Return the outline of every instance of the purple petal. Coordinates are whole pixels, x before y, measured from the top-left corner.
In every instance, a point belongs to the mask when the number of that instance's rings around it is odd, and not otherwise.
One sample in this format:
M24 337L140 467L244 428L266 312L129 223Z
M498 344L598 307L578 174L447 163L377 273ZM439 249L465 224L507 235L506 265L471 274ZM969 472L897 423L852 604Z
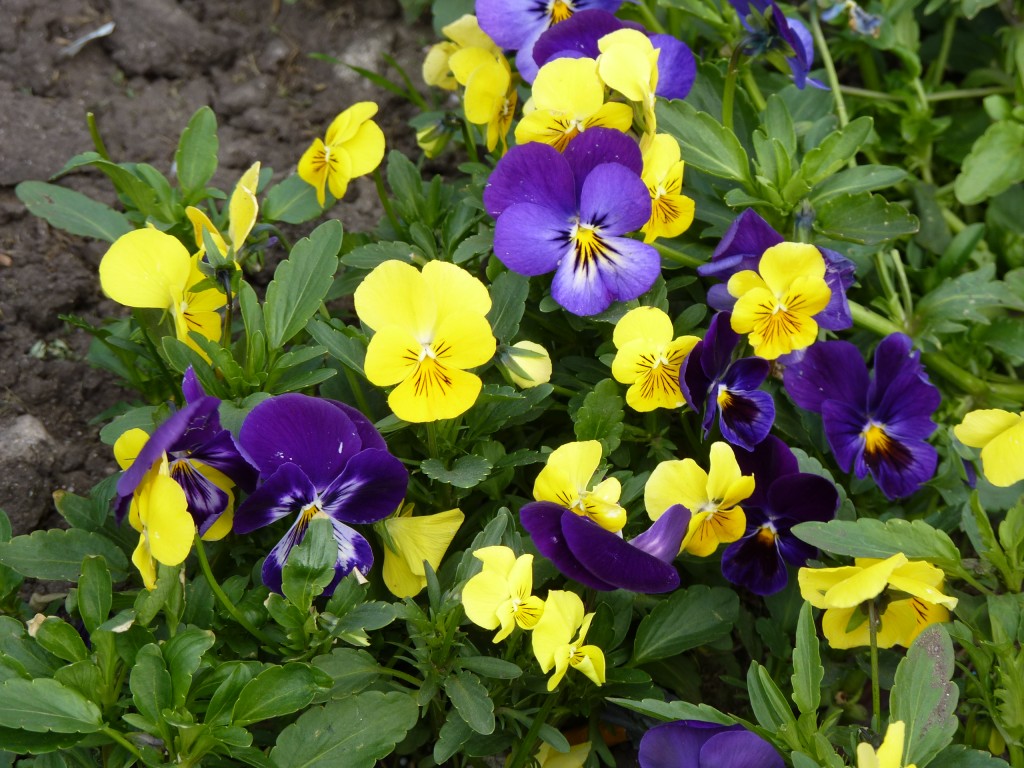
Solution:
M533 58L538 67L554 59L572 57L596 58L600 53L597 41L605 35L625 27L626 23L606 11L592 10L578 12L568 19L551 27L542 34L533 47Z
M679 575L671 564L627 543L617 535L606 530L588 518L566 511L561 518L561 525L567 546L582 566L599 579L619 588L640 593L661 593L676 589L679 585ZM674 535L679 528L671 519L666 527L666 535ZM672 516L688 521L689 513L683 509L684 514ZM681 543L685 525L676 540Z
M606 237L601 239L606 248L600 256L584 263L578 263L575 257L563 258L552 281L552 297L563 307L574 314L584 316L596 314L606 309L614 300L625 301L636 298L651 288L660 273L660 257L653 247L632 239L619 237Z
M709 287L707 294L707 304L713 309L717 311L731 311L735 305L737 299L728 292L727 283L719 283Z
M828 330L842 330L852 326L852 317L845 291L854 283L856 267L854 263L834 250L819 248L826 262L825 280L831 292L830 300L824 309L814 317L820 326Z
M869 390L869 407L873 406L887 391L892 390L892 382L906 373L917 375L927 382L923 367L919 361L920 353L914 350L912 341L909 336L901 333L894 333L885 337L876 348L874 358L874 381Z
M393 513L404 498L408 483L408 473L401 461L384 450L373 449L360 452L349 461L342 472L321 494L322 510L334 519L342 522L366 524L378 521Z
M755 480L755 490L744 506L745 511L750 507L760 507L767 503L767 492L777 478L799 472L799 467L796 457L785 443L776 436L769 435L751 450L737 450L735 454L742 473L746 475L754 474Z
M372 548L364 536L341 522L332 520L334 538L338 546L338 556L335 566L335 574L334 578L324 591L324 596L331 596L342 579L349 575L353 569L358 570L363 576L367 575L372 567L374 560Z
M864 460L883 493L890 499L903 498L916 492L921 485L933 477L938 461L938 454L934 447L923 441L901 441L893 438L890 451L884 454L878 453L873 456L864 453Z
M750 451L765 439L774 423L775 407L771 394L759 390L743 391L730 391L728 404L719 406L721 431L723 436L729 443Z
M192 403L207 395L199 383L192 365L187 367L182 383L182 390L186 403Z
M313 503L317 497L316 489L302 469L293 464L284 464L239 505L234 515L233 528L234 532L244 534L265 526L287 516L297 514L305 507Z
M503 156L489 177L483 196L485 208L492 217L498 218L509 206L519 203L531 203L560 212L568 219L576 214L576 194L572 171L568 163L558 151L549 145L537 142L531 142L513 147Z
M773 594L783 589L788 582L788 574L786 565L779 552L775 540L761 538L758 533L759 528L728 546L723 553L721 567L723 576L732 583L740 585L761 596Z
M170 464L170 475L185 492L188 509L202 534L226 508L229 498L227 493L218 487L204 475L187 459L179 459Z
M787 59L794 78L794 84L801 90L806 85L808 73L813 62L813 39L808 29L800 20L783 16L777 5L773 2L780 35L794 51L795 55Z
M721 381L730 391L745 391L756 390L766 379L770 371L770 362L761 358L741 358L728 367Z
M768 504L774 519L787 518L786 529L798 523L812 521L826 522L833 519L839 504L839 494L834 484L824 477L800 472L779 477L772 482L768 490Z
M494 236L494 253L510 270L528 276L534 276L551 272L573 250L568 238L571 227L570 218L560 211L532 203L517 203L507 208L497 220Z
M374 449L387 450L386 442L369 418L356 408L347 404L332 399L323 399L329 403L340 409L354 424L361 441L361 450Z
M646 732L641 740L638 756L641 768L701 768L701 747L713 736L720 732L736 730L741 726L728 726L698 721L676 721L655 726Z
M717 734L711 737L701 748L700 761L700 768L784 768L784 760L769 743L753 732L741 730Z
M739 336L731 327L731 312L718 312L712 318L707 332L704 337L702 349L700 355L701 364L706 375L713 380L719 378L730 364L733 352L739 341Z
M317 488L324 488L335 479L346 463L362 447L359 435L352 421L337 407L320 399L300 394L284 394L267 399L256 405L243 422L239 437L240 444L264 477L273 474L279 466L288 463L297 464Z
M616 587L600 579L585 568L576 558L568 546L563 531L561 521L563 514L574 514L561 506L551 502L532 502L523 506L520 511L520 520L524 528L530 535L539 552L550 561L567 577L593 589L604 591L613 591Z
M242 456L232 434L227 430L220 430L208 440L188 450L187 455L192 460L201 462L221 472L246 491L251 491L255 486L258 476L258 470ZM172 452L180 450L177 443Z
M823 404L831 399L864 408L868 390L868 375L866 366L857 347L846 341L828 341L816 343L806 350L796 363L786 367L783 380L786 391L797 405L804 409L816 412L823 412Z
M941 403L941 396L937 388L923 380L913 371L907 371L894 379L882 396L876 407L869 411L872 420L885 426L886 433L907 440L923 440L930 437L937 427L931 418Z
M713 276L725 282L734 273L747 269L756 269L758 263L765 250L784 241L783 237L770 226L766 220L750 208L742 212L728 229L713 254L710 262L698 267L698 274L705 276Z
M823 403L821 411L827 440L839 466L845 471L849 471L864 450L865 441L863 433L868 426L868 419L862 409L838 400L828 400ZM865 473L864 467L856 467L857 477L863 477Z
M682 541L688 528L691 517L690 511L681 505L677 504L668 508L648 529L631 540L628 544L670 564L678 555Z
M479 25L501 49L518 50L532 37L536 37L548 27L549 19L545 5L532 2L508 2L508 0L477 0L475 9Z
M582 132L572 139L563 155L570 168L575 180L575 189L576 199L580 198L584 182L595 168L606 163L616 163L625 167L631 171L639 178L642 172L643 162L639 147L635 140L623 133L614 129L595 127Z
M689 94L696 77L696 62L692 52L686 44L671 35L663 34L650 35L651 43L660 51L658 61L658 83L655 95L669 99L683 99Z
M305 533L305 525L300 525L300 519L298 517L282 538L273 548L265 559L262 569L262 581L272 591L280 594L282 590L282 572L292 548L300 543Z
M652 208L650 193L638 174L618 163L606 163L593 168L583 182L580 193L580 222L597 226L608 235L621 235L638 230L649 220Z
M532 84L536 78L539 71L539 68L534 60L533 49L537 42L542 30L532 35L524 43L515 56L517 69L525 82Z
M701 363L701 358L705 341L701 340L697 343L681 364L679 378L680 389L686 402L693 410L699 414L703 412L709 389L712 383L710 378L706 375Z

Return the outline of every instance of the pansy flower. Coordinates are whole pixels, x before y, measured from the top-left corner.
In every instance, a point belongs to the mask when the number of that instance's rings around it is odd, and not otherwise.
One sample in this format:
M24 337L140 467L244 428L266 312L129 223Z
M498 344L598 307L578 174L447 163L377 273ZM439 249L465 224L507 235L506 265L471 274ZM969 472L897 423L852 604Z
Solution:
M717 415L722 436L732 444L750 451L768 435L775 418L775 408L771 395L758 389L767 377L771 368L767 360L755 357L732 360L740 336L730 327L731 315L727 312L718 312L712 319L705 337L693 349L683 362L679 376L680 389L688 405L702 417L703 436L707 437Z
M737 724L729 726L701 721L685 720L660 724L648 730L641 739L638 758L641 768L784 768L784 761L772 745L759 736Z
M763 254L770 248L783 243L785 239L777 232L753 209L746 209L734 220L713 253L710 262L697 267L698 274L712 277L725 282L711 287L708 292L708 304L716 310L732 310L737 299L728 292L727 283L732 275L744 270L756 270ZM827 306L815 315L814 320L822 328L829 330L842 330L852 326L852 318L845 293L855 281L855 265L839 253L825 248L818 248L825 262L825 281L831 293Z
M912 763L904 766L903 758L905 735L905 723L901 721L894 721L889 723L882 743L876 751L870 744L860 743L857 747L857 768L916 768Z
M545 603L545 609L531 634L532 648L542 671L546 673L553 668L553 673L547 684L547 691L554 691L570 667L576 669L600 687L605 681L606 662L603 652L598 646L584 644L594 613L584 615L584 606L580 597L572 592L551 590Z
M665 461L656 466L645 486L645 507L651 519L657 520L676 504L680 504L692 514L687 533L682 543L682 550L703 558L713 553L720 543L730 543L740 538L745 530L745 513L740 504L754 492L755 482L753 475L743 475L733 450L726 442L714 442L710 451L710 471L705 471L692 459Z
M642 179L647 186L651 197L652 207L651 217L641 230L645 235L644 241L649 244L660 237L673 238L685 232L693 222L695 207L694 200L682 194L684 166L681 156L679 145L675 138L667 134L645 135L641 143L643 158Z
M500 51L496 53L477 47L464 48L451 55L450 63L455 79L466 88L463 99L463 105L466 118L468 122L485 127L486 144L489 151L493 151L500 141L504 150L507 146L506 138L513 118L517 101L516 89L508 62Z
M791 71L796 87L803 89L808 80L807 75L813 64L814 54L813 36L801 20L784 16L775 0L730 0L748 33L743 43L745 53L750 56L766 55L770 60L780 59L785 61L773 61L781 70L785 65Z
M399 598L412 597L419 593L427 584L425 562L434 572L439 568L442 559L464 519L463 513L458 509L427 515L413 515L413 504L407 504L395 515L377 523L375 527L381 535L384 553L383 576L385 585L392 594Z
M331 522L338 549L334 578L324 594L332 594L340 579L355 570L365 575L374 563L370 543L349 524L371 524L392 514L404 497L409 475L400 461L389 453L383 439L366 417L349 405L299 394L284 394L261 401L246 417L239 434L240 445L260 473L261 484L237 509L234 522L235 533L248 533L288 516L293 520L288 530L267 556L262 569L263 582L273 591L281 592L282 570L292 548L303 540L310 520L315 516L326 517Z
M389 394L388 403L398 418L417 423L454 418L470 409L483 387L480 378L466 370L487 363L494 355L496 343L486 316L491 306L490 297L483 283L464 269L446 262L430 261L420 271L405 262L390 260L379 265L361 282L354 295L355 309L361 321L374 331L366 353L365 372L368 379L377 386L398 385Z
M593 128L574 139L562 155L546 144L532 143L513 147L498 163L483 194L486 211L496 218L494 253L511 270L530 277L554 271L551 290L553 299L573 314L588 316L604 311L613 302L634 299L650 289L660 273L660 257L653 247L624 236L642 227L650 219L651 199L641 176L642 162L639 147L630 137L611 129Z
M256 221L258 213L258 203L256 197L260 171L260 163L256 162L244 173L235 186L228 203L228 235L227 240L203 211L194 206L187 207L185 212L193 226L194 237L200 258L205 254L205 243L207 234L217 247L222 256L227 256L229 249L236 260Z
M624 0L550 0L538 2L538 0L476 0L476 11L480 26L503 50L518 51L516 62L518 70L528 82L532 82L537 73L537 66L533 57L533 46L543 32L553 26L570 18L575 14L590 9L599 9L613 13L619 9Z
M728 546L722 555L722 574L732 583L741 585L758 595L773 594L783 589L788 582L787 566L803 566L818 550L794 536L791 529L797 524L810 521L826 522L834 518L840 497L833 483L821 476L799 472L797 460L788 446L774 436L769 436L751 452L739 451L736 457L743 471L751 472L755 479L755 492L745 501L746 529L742 537Z
M378 112L378 105L373 102L359 102L337 115L328 128L325 139L316 138L299 160L297 172L301 179L315 188L318 203L323 206L325 202L325 188L337 199L342 199L351 179L371 173L378 167L383 159L385 147L384 134L376 123L370 119Z
M622 29L603 36L598 42L600 53L597 59L598 73L606 86L620 94L635 106L641 119L643 133L652 133L657 129L654 111L656 100L656 90L659 78L659 53L648 36L634 29Z
M520 512L522 525L530 535L541 554L550 559L564 575L594 589L604 591L624 589L640 593L658 593L672 591L679 586L679 575L671 563L678 554L690 520L690 513L679 504L668 510L644 532L629 541L560 505L550 502L535 502L524 505Z
M586 516L608 531L619 532L626 522L626 512L618 502L621 491L621 483L615 478L607 478L592 487L591 483L601 461L602 451L600 442L592 440L565 444L553 450L535 482L533 492L535 500L551 502L570 510L575 514Z
M853 470L859 479L870 473L886 496L891 499L908 496L934 475L938 457L935 448L925 442L937 427L931 418L942 400L938 389L929 382L910 338L903 334L891 334L881 341L875 351L873 378L869 374L858 347L846 341L830 341L815 345L791 362L784 374L784 387L798 407L822 414L826 437L840 467L845 471Z
M172 566L181 564L189 554L195 535L195 524L188 511L186 495L180 485L167 475L166 461L163 461L148 472L137 487L129 523L140 533L139 541L132 555L132 562L139 571L147 591L156 588L157 563Z
M879 648L889 648L895 645L909 647L920 632L929 625L950 620L950 610L957 606L957 598L942 594L944 575L942 570L924 561L910 561L901 552L886 559L856 558L855 565L833 568L801 568L798 577L802 597L814 607L825 609L822 621L822 631L831 646L837 650L870 645L869 613L863 605L885 594L879 609L876 639Z
M628 131L633 121L633 112L628 105L618 102L606 102L604 83L599 75L597 62L593 59L557 59L541 68L533 85L531 99L524 108L524 114L514 131L517 143L539 142L551 145L561 153L577 135L589 129L601 127L622 132Z
M982 470L984 475L994 486L1007 487L1024 480L1024 414L1014 414L1000 409L972 410L953 431L958 440L965 445L981 449Z
M456 90L458 83L451 68L451 57L460 50L476 48L496 56L501 55L501 50L487 34L481 30L476 15L465 14L442 28L441 32L449 39L431 47L426 56L422 68L422 76L425 83L451 91Z
M492 642L497 643L509 636L516 626L531 631L537 624L545 610L545 602L532 594L533 574L532 569L533 555L525 554L517 557L511 548L500 546L490 546L475 550L472 555L483 563L483 569L467 581L462 591L462 603L468 619L476 625L489 630L500 628Z
M598 58L602 51L599 41L606 36L623 29L635 30L647 36L657 51L657 81L654 94L667 99L681 99L686 97L691 89L696 76L696 61L688 46L674 36L666 34L651 34L640 24L621 20L605 10L593 9L578 12L564 22L552 27L542 34L533 48L533 56L536 66L541 67L554 59L563 58Z
M680 365L699 340L693 336L681 336L673 338L673 325L667 314L655 307L644 306L631 309L616 324L612 339L618 351L612 363L612 374L617 381L630 385L625 400L635 411L648 412L660 407L672 409L682 406L684 401L679 384Z

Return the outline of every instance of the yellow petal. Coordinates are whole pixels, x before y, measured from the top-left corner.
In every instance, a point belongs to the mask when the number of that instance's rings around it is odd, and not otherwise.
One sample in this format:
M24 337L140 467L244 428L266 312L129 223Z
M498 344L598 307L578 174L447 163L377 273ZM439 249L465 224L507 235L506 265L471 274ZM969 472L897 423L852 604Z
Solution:
M889 582L892 587L929 603L942 605L950 609L955 608L958 602L957 598L942 594L941 589L944 579L943 571L932 564L922 561L914 561L896 569L889 578Z
M467 120L478 125L487 125L501 112L511 80L509 71L503 60L499 61L492 56L485 63L473 70L466 82L466 90L464 98L464 109Z
M535 755L538 765L542 768L583 768L592 748L590 741L571 746L567 753L559 753L546 743L542 743Z
M969 412L960 424L954 427L953 431L958 440L965 445L977 448L982 448L1002 433L1021 423L1024 416L999 409L985 409Z
M148 545L154 559L166 565L177 565L184 561L191 549L195 533L195 524L187 509L187 499L181 486L167 475L156 475L140 491L140 516L144 523Z
M144 446L149 439L150 435L140 428L132 428L121 434L114 443L113 450L115 460L123 471L133 464Z
M678 166L678 173L680 177L683 168L679 167L681 154L678 142L675 138L668 134L656 134L644 143L642 179L647 186L656 186L663 183L667 177L675 174Z
M405 558L392 550L385 544L383 548L384 552L384 562L382 572L385 585L391 593L400 599L417 595L426 585L426 576L418 575L413 572Z
M538 501L550 501L570 508L587 488L601 460L602 452L600 441L587 441L567 443L552 451L545 466L538 475L533 490L534 498Z
M832 648L839 649L846 649L865 646L869 645L870 640L868 623L866 619L853 628L848 630L849 625L856 609L850 608L826 610L822 618L822 632Z
M653 92L652 79L656 84L658 54L647 36L637 30L629 29L622 29L602 37L598 42L599 48L602 52L598 59L598 71L601 78L608 87L619 92L631 101L642 102L649 98Z
M621 493L621 484L617 478L608 478L596 485L592 491L583 494L583 513L606 530L616 533L624 527L627 519L625 510L617 503Z
M626 313L616 324L613 334L613 342L618 350L629 343L638 340L645 340L657 344L666 344L672 340L673 334L672 322L668 315L657 307L644 306L633 309Z
M518 558L510 547L495 545L474 550L473 556L482 562L484 570L491 571L498 574L506 581Z
M696 513L708 501L707 492L708 474L691 459L663 461L657 465L649 478L645 487L645 507L651 519L656 520L673 504L682 504L692 512Z
M257 218L258 208L256 193L259 177L260 163L256 162L244 173L236 185L229 202L229 237L236 253L240 250L253 227Z
M353 176L351 168L352 156L344 147L330 147L332 161L328 164L327 181L327 186L333 196L337 199L343 198L347 190L348 184Z
M555 676L559 679L568 667L569 659L566 649L583 620L584 608L581 599L575 593L558 590L550 590L542 616L535 626L531 634L532 647L542 671L547 672L560 659L564 660L565 669ZM549 681L549 691L553 688Z
M332 161L332 157L328 152L325 144L320 138L316 138L300 158L297 169L297 175L304 181L315 188L318 204L323 207L326 197L325 192L329 171L329 166Z
M476 47L498 52L497 47L493 41L480 27L477 17L471 14L465 14L441 29L442 33L461 47Z
M496 349L496 341L491 331L491 327L485 315L469 312L454 312L442 318L439 322L431 349L439 361L445 365L464 370L485 364L493 357Z
M508 574L508 590L513 600L525 601L532 593L533 572L533 554L524 554L516 559Z
M1024 421L1018 421L1018 423L995 437L982 449L981 454L983 470L986 478L995 486L1008 487L1024 479Z
M366 175L374 171L381 163L385 154L386 144L383 132L375 122L369 121L362 124L353 136L344 142L339 149L348 156L348 165L347 174L349 178L355 178ZM339 198L343 195L335 195Z
M628 131L632 125L633 115L632 111L628 105L617 102L608 102L582 120L584 129L599 127L609 128L623 132Z
M896 721L889 724L883 742L877 752L879 768L900 768L903 763L903 753L905 734L905 727L903 721Z
M185 212L192 225L197 248L200 254L205 253L205 243L204 232L208 232L221 254L225 254L227 250L227 245L220 233L205 213L194 206L188 206Z
M798 277L814 277L823 280L825 273L825 263L820 251L813 245L801 243L783 242L767 249L761 257L758 267L758 271L769 289L777 296L782 296L787 290L792 281Z
M774 296L761 276L756 272L749 270L743 270L732 275L727 284L727 289L730 295L737 298L743 298L749 293L756 290L763 293L774 307Z
M719 441L712 444L710 451L710 469L707 482L706 491L709 498L718 502L717 506L721 509L728 509L751 495L754 489L754 476L743 476L732 448L728 443Z
M133 552L132 559L133 563L139 571L146 589L151 590L155 589L156 583L156 565L151 555L144 535L140 535L139 541L137 546Z
M154 229L144 228L127 233L116 240L102 258L99 269L100 279L103 290L112 299L126 307L168 309L183 291L190 274L190 259L188 251L175 237Z
M420 272L410 264L397 260L390 260L380 264L365 277L354 293L355 308L361 322L371 329L379 330L387 326L396 326L415 336L420 342L428 342L432 339L438 312L433 292Z
M467 581L462 592L462 602L467 618L476 625L489 630L497 628L501 622L496 611L501 605L509 600L508 582L499 574L485 569Z
M508 355L521 370L525 377L518 372L509 367L507 372L514 383L522 388L531 388L549 382L552 372L552 364L550 356L546 349L541 345L531 341L525 340L514 343L508 350ZM528 356L527 353L535 353Z
M535 627L543 613L545 606L544 601L535 596L529 596L519 604L514 613L514 617L517 625L525 630L531 630Z
M422 269L422 283L426 291L432 296L435 303L437 315L439 319L458 312L468 312L485 316L491 310L491 299L486 287L481 281L466 270L456 265L447 262L431 260Z
M427 85L439 87L451 91L456 90L458 84L451 72L450 63L450 56L458 50L458 46L450 42L446 41L433 45L429 50L424 60L422 68L422 78Z
M360 127L377 113L378 105L373 102L360 102L351 106L335 117L327 131L325 141L326 145L336 145L345 143L354 136Z
M641 230L645 233L645 242L650 243L660 237L669 239L677 237L689 229L694 219L695 209L695 201L689 197L679 194L662 194L652 198L652 212L651 217Z
M833 586L822 596L823 607L840 608L854 607L865 601L878 596L884 590L893 571L908 562L903 554L897 554L885 560L875 562L871 565L861 568Z
M561 58L549 62L541 67L535 79L532 91L532 97L537 110L551 110L559 113L572 120L581 120L592 115L599 110L604 102L604 87L598 75L596 60L588 58Z
M387 326L378 331L371 339L368 346L364 363L364 370L368 380L378 386L390 386L403 381L414 373L419 363L422 347L406 329L398 326Z
M950 612L944 607L916 598L892 601L882 614L877 639L879 647L886 648L896 645L909 647L920 633L931 624L950 621Z
M450 543L464 520L464 515L458 508L444 512L430 515L410 517L396 517L385 520L384 525L395 547L395 554L405 562L410 572L420 577L424 575L424 561L430 564L431 568L436 571ZM391 591L399 597L412 596L399 594Z
M444 366L434 359L426 358L416 366L412 374L394 389L389 396L388 402L396 416L408 422L419 423L455 418L469 409L475 402L482 388L482 383L479 377L456 368Z
M576 653L569 662L577 670L585 675L598 686L603 685L606 680L606 667L604 653L599 647L592 645L586 645L576 649Z

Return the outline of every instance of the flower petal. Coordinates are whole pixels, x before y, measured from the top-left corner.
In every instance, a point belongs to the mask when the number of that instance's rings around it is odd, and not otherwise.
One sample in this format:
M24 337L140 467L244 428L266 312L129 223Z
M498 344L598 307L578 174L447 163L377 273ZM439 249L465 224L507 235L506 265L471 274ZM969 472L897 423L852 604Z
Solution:
M576 516L564 507L552 502L540 501L524 505L520 511L520 521L541 554L552 562L567 577L593 589L608 591L616 588L599 578L581 564L567 544L561 523L562 517L566 515Z
M391 326L397 326L419 338L428 339L433 330L438 311L433 291L429 290L421 272L410 264L397 260L388 260L378 265L360 283L354 294L355 310L361 322L375 331Z
M660 274L660 256L652 246L628 238L611 236L602 238L603 250L600 256L581 264L577 258L565 258L559 266L552 281L552 297L562 306L574 314L587 317L605 310L613 301L627 301L638 297L650 289Z
M346 464L338 477L319 493L323 511L334 519L346 523L369 524L385 518L395 510L404 498L408 482L408 473L401 461L386 451L372 449L358 452Z
M236 533L244 534L270 524L284 517L297 514L304 508L316 500L316 489L299 467L293 464L283 464L260 486L244 500L235 512L234 519L234 529Z
M649 219L651 211L651 200L648 190L638 174L626 167L617 163L606 163L597 166L587 175L582 184L580 194L580 222L599 224L601 232L611 235L620 235L639 230Z
M467 411L476 401L482 388L482 382L478 376L427 358L418 365L413 373L393 390L388 397L388 403L395 415L408 422L421 423L454 418Z
M825 401L832 400L843 402L861 410L866 404L869 383L867 368L857 346L845 341L828 341L814 344L786 368L783 379L786 391L797 405L808 410L821 413Z
M572 169L566 159L551 146L541 143L529 143L512 147L501 159L488 178L483 197L486 210L493 217L498 218L508 207L517 203L530 203L551 209L563 215L567 222L574 214L576 209L576 195Z
M191 272L191 261L188 251L175 237L148 227L123 234L113 243L101 259L99 270L100 282L105 293L116 302L129 307L166 309L182 296Z
M195 523L187 509L187 499L181 487L171 477L157 474L140 488L139 513L144 526L146 539L153 559L165 565L174 566L184 561L191 549L196 531Z
M555 269L561 261L572 259L573 249L569 241L569 233L572 226L570 218L559 210L530 203L519 203L506 208L496 223L494 237L494 253L510 270L528 276L533 276L548 273Z
M693 86L697 73L695 57L687 45L672 35L656 34L650 38L655 48L660 51L657 62L658 72L656 95L670 100L686 98Z
M700 756L700 768L784 768L785 763L777 751L765 740L753 732L742 730L719 733L713 736L702 746Z
M584 182L595 168L603 164L612 163L623 166L639 177L642 173L643 167L642 153L637 143L621 131L608 128L594 127L585 131L571 141L564 154L564 159L568 164L575 180L575 193L577 200L580 196Z
M354 135L342 143L342 150L349 158L348 174L350 178L360 177L370 173L376 169L382 161L385 153L385 137L380 127L374 121L367 121L358 127Z

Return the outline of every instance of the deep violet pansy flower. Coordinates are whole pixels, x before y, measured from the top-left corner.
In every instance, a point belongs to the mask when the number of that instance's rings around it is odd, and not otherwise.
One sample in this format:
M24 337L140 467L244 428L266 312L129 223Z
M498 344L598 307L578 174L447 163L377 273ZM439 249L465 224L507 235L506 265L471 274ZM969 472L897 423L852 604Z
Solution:
M650 219L651 195L641 178L642 160L637 142L617 130L593 127L575 137L562 154L547 144L533 142L513 147L498 163L483 194L486 210L496 219L494 252L510 270L532 277L554 271L551 292L556 302L574 314L584 316L600 313L614 301L627 301L647 292L660 273L660 257L654 247L624 236L641 228Z
M690 513L681 505L672 506L644 532L628 542L589 519L553 502L534 502L524 505L520 512L520 520L542 555L550 559L564 575L596 590L624 589L640 593L659 593L673 590L679 586L679 576L672 563L678 553L690 521Z
M722 283L711 287L708 292L708 304L716 310L731 310L737 299L728 293L726 285L732 275L745 270L757 270L761 257L767 249L784 242L784 238L769 225L767 221L752 209L747 209L736 218L723 237L708 263L697 268L698 274L719 279ZM852 326L852 318L845 293L855 280L855 264L837 252L826 248L818 248L825 262L825 281L831 292L831 297L825 309L815 315L814 319L820 327L829 330L842 330Z
M404 497L409 475L400 461L388 452L385 442L367 418L353 408L338 402L299 394L284 394L262 401L248 414L240 430L239 444L259 471L262 484L240 505L235 514L234 531L245 534L291 515L293 524L265 559L262 574L265 585L280 593L283 569L292 548L303 540L309 522L315 515L324 515L331 521L338 548L335 577L324 593L332 594L338 582L354 569L365 575L374 563L370 543L349 524L372 524L392 514Z
M205 394L190 366L183 377L182 390L187 405L169 416L148 438L135 459L119 479L116 490L115 517L121 523L128 511L133 494L155 462L166 453L170 475L185 491L189 509L202 535L213 525L229 503L228 495L197 467L201 465L211 468L224 475L244 490L252 490L256 481L256 470L242 457L230 432L221 426L218 413L219 399Z
M788 446L775 436L769 436L752 451L737 451L737 460L744 474L751 473L755 476L755 492L745 501L746 531L742 537L728 546L722 556L722 574L732 583L742 585L756 594L767 595L781 591L788 582L788 566L801 567L818 552L815 548L793 535L792 528L799 523L813 521L826 522L834 518L839 502L839 495L833 483L821 476L800 472L796 458Z
M550 28L540 36L533 48L533 58L538 68L557 58L597 58L601 53L598 42L603 36L622 29L635 29L648 35L655 49L659 50L658 63L658 82L655 95L668 99L681 99L686 97L691 89L696 76L696 61L688 46L673 36L665 34L651 34L640 24L619 19L607 11L594 9L578 12L565 21Z
M827 439L839 465L845 471L853 470L859 479L870 473L886 496L891 499L909 496L934 475L938 458L936 449L926 442L937 426L931 418L941 401L939 390L930 383L910 338L899 332L884 338L875 350L873 376L869 376L868 369L857 347L846 341L830 341L817 344L792 359L784 374L784 387L798 406L821 414Z
M745 53L749 56L786 54L785 61L792 73L795 85L802 90L808 80L807 75L813 64L814 56L814 43L810 32L801 20L784 16L775 0L730 0L748 33L743 43Z
M784 760L766 740L737 724L729 726L701 721L684 720L661 724L647 731L641 739L639 751L639 761L641 768L784 768Z
M576 13L591 9L598 9L613 13L622 5L623 0L476 0L476 15L480 26L501 49L517 51L516 63L519 71L528 82L532 82L538 71L533 55L533 46L541 35L550 28L571 18Z
M775 409L771 395L758 389L770 372L770 362L757 356L733 361L733 353L739 341L739 336L730 326L730 312L718 312L712 319L706 334L683 361L679 374L680 388L686 402L698 414L703 413L702 424L705 439L717 415L722 436L731 444L750 450L765 439L774 423Z

